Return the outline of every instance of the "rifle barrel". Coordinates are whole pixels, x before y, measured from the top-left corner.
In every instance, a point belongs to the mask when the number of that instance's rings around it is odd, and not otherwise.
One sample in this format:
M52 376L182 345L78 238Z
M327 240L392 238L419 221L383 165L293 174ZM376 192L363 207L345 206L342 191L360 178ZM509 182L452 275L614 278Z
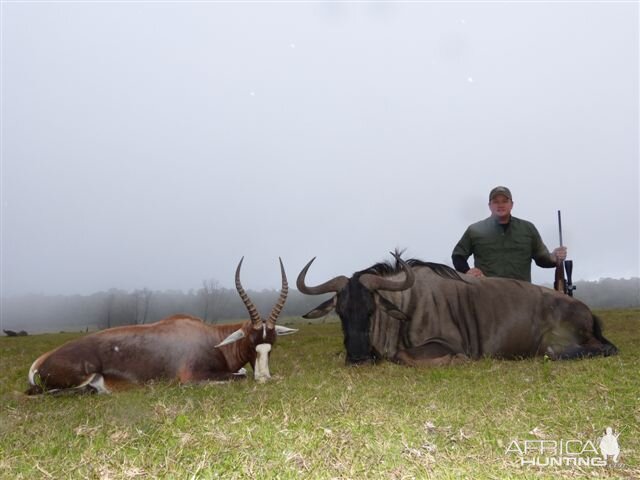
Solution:
M560 245L561 247L563 246L562 229L561 216L561 212L562 211L558 210L558 219L559 237Z

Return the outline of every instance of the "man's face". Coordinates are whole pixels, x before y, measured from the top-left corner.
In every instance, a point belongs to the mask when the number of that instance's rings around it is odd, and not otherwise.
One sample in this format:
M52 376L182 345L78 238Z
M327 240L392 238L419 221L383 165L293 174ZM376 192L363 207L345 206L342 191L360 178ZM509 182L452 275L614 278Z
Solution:
M508 220L510 216L513 207L513 203L510 199L503 195L496 195L489 203L490 210L493 216L497 217L500 220Z

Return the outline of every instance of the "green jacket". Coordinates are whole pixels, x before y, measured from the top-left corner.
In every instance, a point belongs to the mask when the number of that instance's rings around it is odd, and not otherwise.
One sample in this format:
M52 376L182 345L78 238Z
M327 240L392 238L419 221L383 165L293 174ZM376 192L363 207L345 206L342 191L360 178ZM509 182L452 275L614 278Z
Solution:
M473 254L475 267L480 269L487 277L503 277L531 281L531 259L535 261L538 266L546 268L554 267L555 263L551 257L549 251L543 242L539 233L533 223L512 216L506 229L498 223L497 219L491 216L484 220L475 223L469 226L453 250L452 256L461 256L466 259Z

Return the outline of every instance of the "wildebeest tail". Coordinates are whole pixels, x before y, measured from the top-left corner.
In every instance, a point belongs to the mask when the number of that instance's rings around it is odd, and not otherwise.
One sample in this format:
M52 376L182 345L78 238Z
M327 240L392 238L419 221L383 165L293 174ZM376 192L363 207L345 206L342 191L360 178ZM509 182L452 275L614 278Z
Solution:
M599 317L593 314L593 331L595 338L603 344L604 348L603 352L604 356L614 355L618 353L617 347L607 339L604 336L602 332L602 323Z

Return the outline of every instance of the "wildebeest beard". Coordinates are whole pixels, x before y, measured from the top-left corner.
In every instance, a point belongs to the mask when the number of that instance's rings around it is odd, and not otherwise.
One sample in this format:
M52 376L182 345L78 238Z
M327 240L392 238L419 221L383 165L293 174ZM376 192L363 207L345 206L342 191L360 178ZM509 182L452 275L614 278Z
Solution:
M379 352L372 347L371 334L372 318L379 307L387 313L397 319L405 321L409 318L389 301L380 296L379 291L402 291L411 287L414 281L413 271L400 257L400 251L393 254L397 263L395 267L385 262L353 274L351 278L341 275L333 278L317 286L308 286L305 281L306 274L315 257L304 267L298 276L296 284L300 292L310 295L318 295L331 292L336 293L332 298L324 302L303 316L308 319L319 318L334 309L341 319L345 348L347 352L346 363L353 364L372 362L378 357ZM396 279L385 278L388 273L397 273L404 270L404 278Z
M344 337L344 343L346 351L346 363L351 364L369 363L375 360L371 346L369 333L371 317L374 313L376 308L374 297L375 294L362 285L359 280L359 275L354 275L339 294L335 310L341 320Z

